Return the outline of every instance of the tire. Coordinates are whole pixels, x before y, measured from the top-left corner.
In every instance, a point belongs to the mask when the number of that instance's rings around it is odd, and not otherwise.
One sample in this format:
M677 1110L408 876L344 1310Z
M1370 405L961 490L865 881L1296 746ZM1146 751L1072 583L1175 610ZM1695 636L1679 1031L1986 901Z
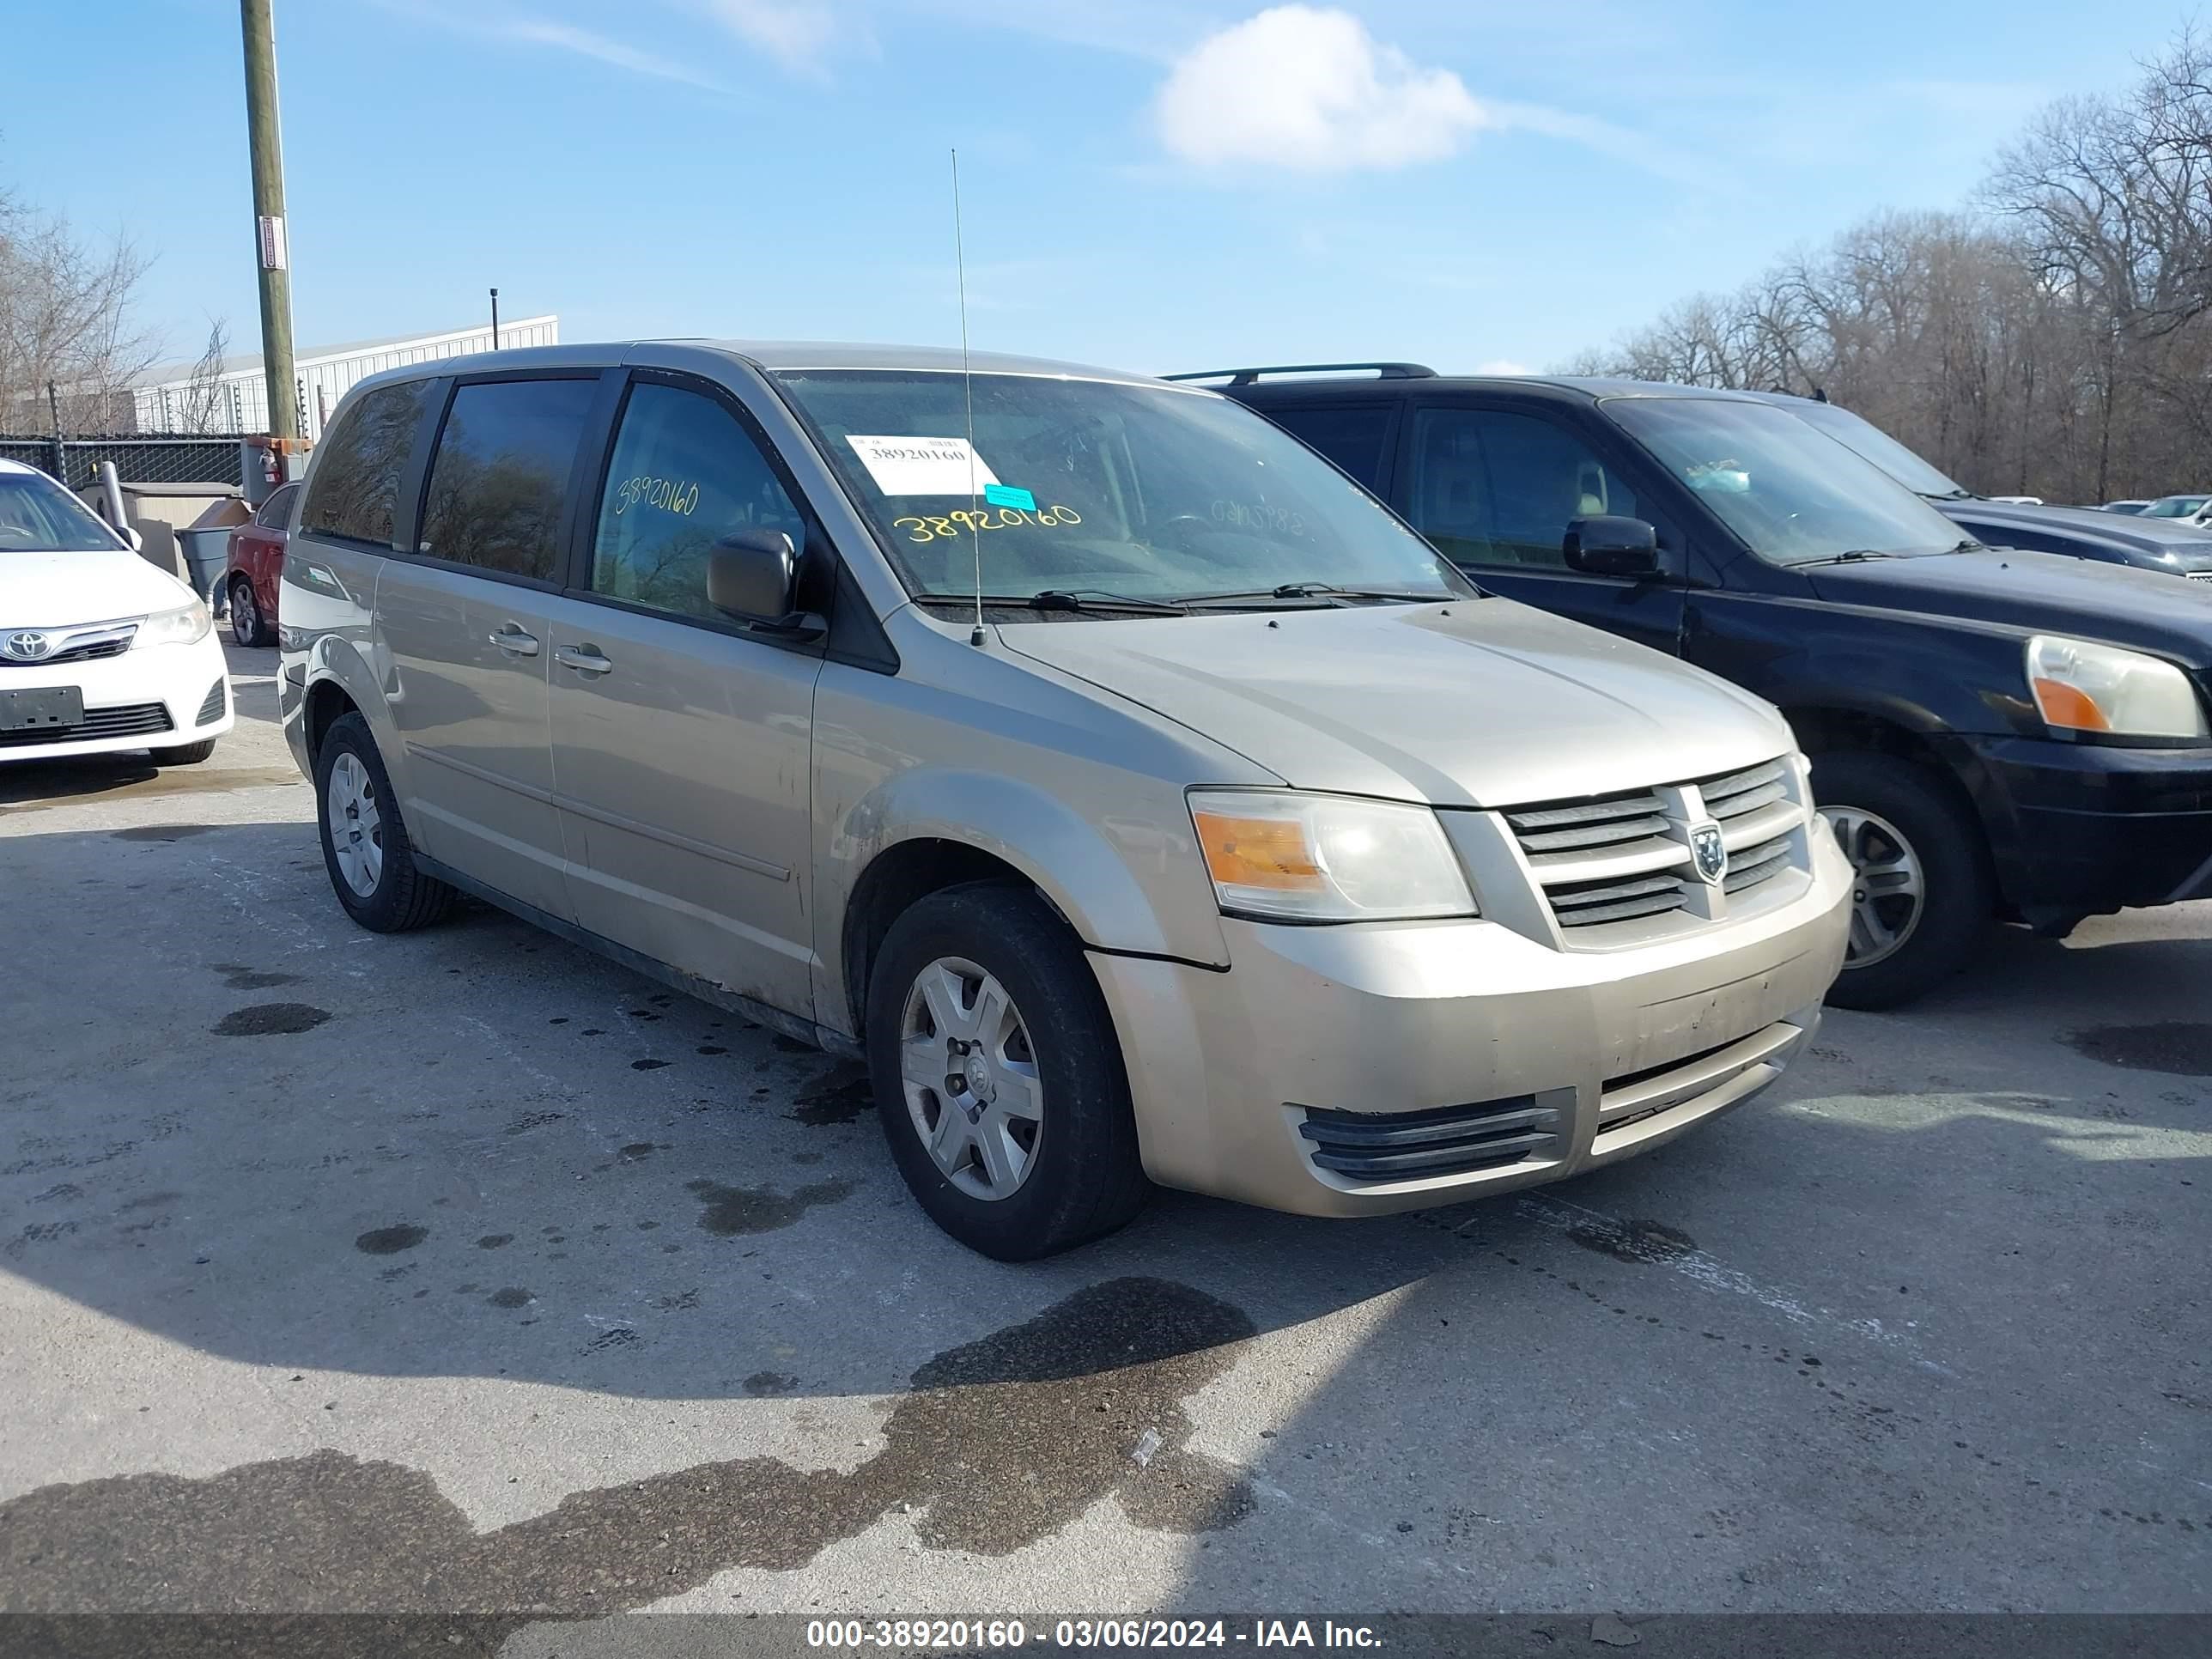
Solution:
M1119 1041L1082 947L1064 922L1029 890L988 882L948 889L920 900L896 919L875 957L866 998L866 1042L877 1103L896 1164L922 1208L951 1237L981 1254L1007 1262L1042 1258L1115 1231L1132 1218L1148 1197ZM902 1044L910 1035L923 1054L942 1036L951 1048L966 1025L938 1023L935 1011L951 994L945 963L957 964L999 983L1009 1000L1012 1018L977 1047L986 1050L977 1088L966 1085L975 1055L942 1054L945 1073L914 1085L904 1076ZM953 974L974 1000L955 1014L974 1014L984 1006L983 979ZM945 1165L930 1146L933 1128L949 1127ZM1015 1102L1036 1107L1025 1146ZM1009 1184L1005 1166L1018 1159L1023 1168Z
M217 740L212 737L191 744L151 751L153 763L159 768L200 764L209 759L214 752Z
M1818 810L1837 832L1854 865L1854 911L1850 954L1827 1001L1835 1006L1864 1010L1887 1009L1909 1002L1955 974L1976 955L1995 921L1996 890L1984 840L1971 806L1949 777L1913 760L1850 750L1815 756L1811 784ZM1917 872L1917 912L1907 908L1899 871ZM1867 879L1873 871L1893 891Z
M241 577L233 580L229 592L229 617L233 638L241 646L261 647L273 643L274 634L259 609L249 580Z
M315 756L314 774L319 833L325 865L334 891L352 921L374 933L400 933L423 927L444 917L456 896L453 888L419 870L385 769L364 719L349 712L331 723ZM342 797L335 815L343 818L354 839L342 853L334 829L333 790Z

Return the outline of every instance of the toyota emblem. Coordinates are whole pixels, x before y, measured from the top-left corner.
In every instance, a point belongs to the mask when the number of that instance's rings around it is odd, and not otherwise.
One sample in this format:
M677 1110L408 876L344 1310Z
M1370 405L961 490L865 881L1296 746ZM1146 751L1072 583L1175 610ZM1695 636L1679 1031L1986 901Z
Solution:
M43 632L26 630L12 634L5 640L5 651L9 656L19 660L32 661L42 659L48 654L52 646L50 636Z

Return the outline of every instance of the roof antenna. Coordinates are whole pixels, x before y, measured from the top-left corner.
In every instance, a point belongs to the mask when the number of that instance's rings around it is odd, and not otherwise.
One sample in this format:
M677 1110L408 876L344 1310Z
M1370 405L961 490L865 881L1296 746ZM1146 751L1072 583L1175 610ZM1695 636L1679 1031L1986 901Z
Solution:
M974 547L975 595L975 619L969 643L980 648L988 643L983 613L983 590L981 567L981 547L972 390L964 293L964 246L962 232L957 146L951 152L956 240L956 271L957 282L970 493L969 526Z

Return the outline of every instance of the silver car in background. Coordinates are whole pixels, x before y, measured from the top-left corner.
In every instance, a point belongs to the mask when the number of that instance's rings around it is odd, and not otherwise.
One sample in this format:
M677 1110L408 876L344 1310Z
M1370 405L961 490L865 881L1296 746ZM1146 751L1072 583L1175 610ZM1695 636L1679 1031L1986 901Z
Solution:
M1654 1147L1759 1091L1808 1042L1844 949L1850 871L1809 811L1806 763L1771 708L1717 679L1638 646L1478 592L1361 488L1263 419L1212 392L1060 363L900 349L650 343L512 352L394 371L351 392L313 459L283 574L281 701L288 740L317 787L325 857L340 903L371 930L423 926L464 890L775 1029L866 1060L894 1158L921 1204L957 1239L1007 1260L1046 1255L1121 1225L1154 1182L1322 1216L1446 1203L1571 1175Z

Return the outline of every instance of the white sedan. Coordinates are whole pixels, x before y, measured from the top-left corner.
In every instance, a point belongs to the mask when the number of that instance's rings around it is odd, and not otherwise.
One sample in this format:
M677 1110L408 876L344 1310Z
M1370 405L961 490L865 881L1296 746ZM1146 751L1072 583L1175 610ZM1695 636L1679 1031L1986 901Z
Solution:
M205 605L185 584L155 568L52 478L35 469L0 459L0 763L149 749L158 765L191 764L205 760L234 721L223 657Z

